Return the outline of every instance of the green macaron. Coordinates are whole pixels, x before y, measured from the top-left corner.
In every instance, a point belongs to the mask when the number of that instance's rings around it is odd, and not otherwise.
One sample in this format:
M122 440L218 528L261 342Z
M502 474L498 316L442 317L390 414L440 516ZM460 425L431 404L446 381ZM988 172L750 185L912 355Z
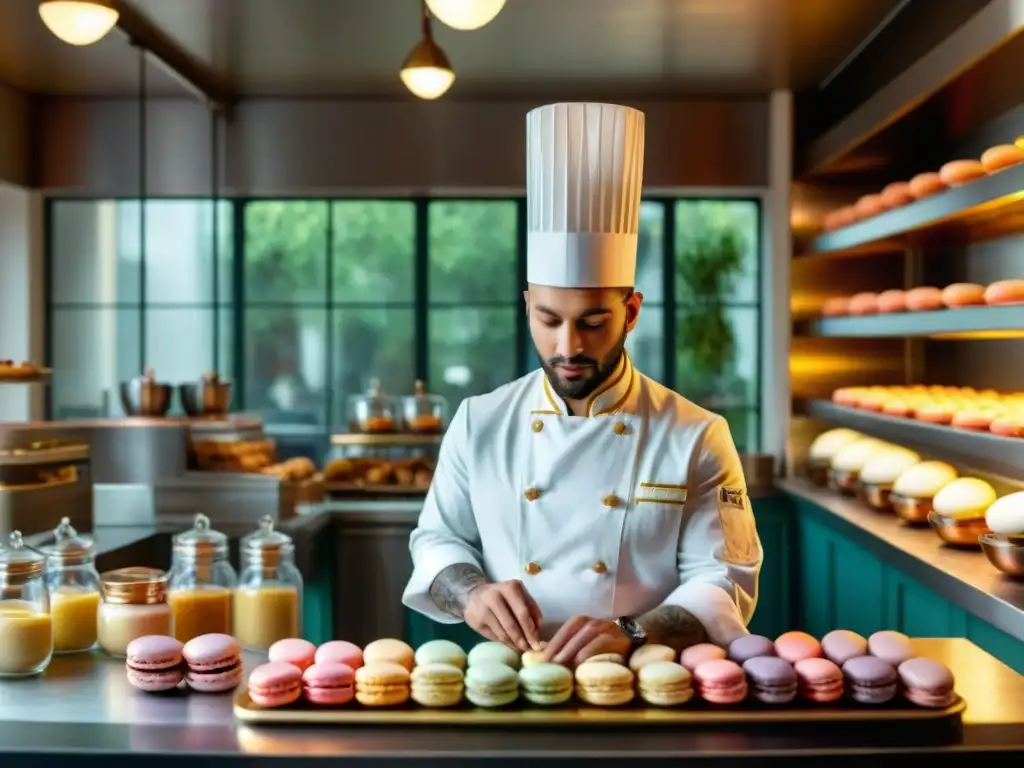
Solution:
M521 659L518 652L502 643L489 641L480 643L470 650L468 657L468 663L470 667L481 662L497 662L510 667L514 670L518 670L521 665Z
M563 666L558 664L547 662L542 662L523 669L519 673L519 681L522 694L528 701L541 706L551 706L561 704L567 701L572 697L574 690L574 680L573 673Z
M467 656L464 650L457 644L449 640L439 639L426 642L415 651L415 665L420 666L431 664L447 664L462 670L466 669Z
M489 708L505 706L515 701L519 693L519 680L517 672L506 664L490 661L483 661L470 665L465 677L465 697L476 706Z

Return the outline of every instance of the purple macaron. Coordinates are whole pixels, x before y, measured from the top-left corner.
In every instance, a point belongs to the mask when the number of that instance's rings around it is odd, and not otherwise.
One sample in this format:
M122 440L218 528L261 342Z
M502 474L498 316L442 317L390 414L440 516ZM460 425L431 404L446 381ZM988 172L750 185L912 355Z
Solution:
M957 699L954 676L946 666L932 659L917 657L905 661L899 665L897 671L903 686L903 696L913 703L923 707L939 708L951 706Z
M896 666L909 659L914 657L914 650L910 640L905 634L896 631L886 630L873 633L868 639L868 650L870 655L883 659Z
M747 676L752 694L757 700L770 704L782 704L790 702L796 697L798 685L797 676L793 664L775 656L762 656L749 659L743 663L743 669Z
M866 655L868 651L868 642L861 635L848 630L838 629L830 632L823 637L821 641L823 656L837 665L841 666L851 659Z
M146 692L161 692L171 690L177 687L183 679L182 664L183 643L170 636L149 635L137 638L129 643L126 650L127 677L131 685Z
M883 659L872 656L858 656L847 660L842 667L848 690L853 701L866 704L880 704L890 701L896 696L898 685L898 675L895 667Z
M232 690L241 683L243 673L240 646L234 638L224 634L215 633L197 636L185 644L182 652L188 667L185 679L189 687L200 692L217 693Z
M749 659L766 656L775 656L774 643L768 637L751 634L736 638L728 647L728 658L742 665Z

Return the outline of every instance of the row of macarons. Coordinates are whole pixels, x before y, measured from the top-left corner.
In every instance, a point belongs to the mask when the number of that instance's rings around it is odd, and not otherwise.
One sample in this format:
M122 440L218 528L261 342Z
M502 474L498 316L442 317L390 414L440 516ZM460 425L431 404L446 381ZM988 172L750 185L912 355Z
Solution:
M852 205L844 206L828 213L823 220L824 230L830 231L841 228L890 210L942 192L947 189L964 185L1023 162L1024 158L1024 141L1018 139L1017 143L993 146L985 151L979 159L954 160L945 164L936 172L921 173L906 182L893 182L882 189L880 193L864 195Z
M203 693L221 693L233 690L239 686L243 677L242 650L236 639L226 634L213 633L198 636L184 643L171 636L155 635L142 636L130 642L126 651L126 667L129 684L143 691L157 693L178 689L183 682L188 689Z
M955 468L941 461L924 461L916 452L841 427L820 434L809 448L808 467L810 474L827 466L833 486L841 490L854 488L860 491L867 502L878 509L894 508L903 518L911 519L910 509L924 508L941 517L959 521L984 521L988 533L998 538L1016 541L1024 537L1024 490L999 496L994 486L982 478L961 477Z
M448 640L432 640L415 649L400 640L381 639L362 648L344 641L332 641L317 648L303 639L282 641L271 654L271 661L256 668L249 677L249 697L256 704L265 708L286 707L302 700L314 706L342 706L354 700L366 707L398 706L411 700L427 708L451 707L465 701L483 708L507 706L521 697L535 706L555 706L574 697L594 706L620 706L638 697L652 706L679 706L697 696L712 704L735 705L750 697L765 703L782 705L800 697L809 702L827 703L841 700L847 694L858 703L879 704L892 700L901 689L907 699L921 706L946 707L955 699L952 673L940 663L915 656L910 640L902 633L881 631L868 638L840 629L819 641L804 632L788 632L773 641L757 634L740 637L726 649L709 643L692 646L678 655L668 646L652 644L639 648L627 659L617 654L598 654L573 670L544 660L542 650L521 654L499 643L483 642L467 652Z
M833 392L831 399L835 404L899 418L911 418L931 424L975 431L988 431L1004 437L1024 437L1024 392L1000 393L993 390L977 390L967 387L933 386L918 385L908 386L874 386L861 387L841 387Z
M821 313L825 317L856 316L962 308L972 306L997 306L1024 303L1024 279L1006 279L986 285L971 283L954 283L941 289L933 286L921 286L907 290L894 289L881 292L862 292L847 296L830 297L822 304Z

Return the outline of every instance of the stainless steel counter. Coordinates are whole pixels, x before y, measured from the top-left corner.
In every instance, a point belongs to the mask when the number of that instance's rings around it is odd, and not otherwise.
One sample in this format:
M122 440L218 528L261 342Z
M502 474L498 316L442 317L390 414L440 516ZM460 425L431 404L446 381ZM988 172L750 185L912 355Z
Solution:
M169 696L143 694L128 686L122 662L98 654L79 657L57 657L43 676L26 680L0 681L0 751L3 766L20 765L15 757L46 757L45 766L72 764L100 755L143 757L149 766L161 758L319 757L330 759L386 758L412 760L467 759L471 760L560 758L651 759L758 757L787 758L787 764L799 757L890 752L1024 751L1024 679L966 640L916 640L920 653L943 661L955 671L958 691L968 703L962 731L935 743L935 734L912 733L904 728L849 729L844 726L756 729L750 726L694 731L652 728L613 731L606 728L547 729L330 727L254 727L237 725L232 714L232 696L177 693ZM264 659L258 655L246 655L247 671Z
M834 516L836 525L858 543L940 595L1024 643L1024 582L1011 579L995 569L980 550L959 550L944 546L930 527L912 528L904 525L895 515L876 512L855 499L842 497L801 478L776 481L778 488L788 493L811 502Z

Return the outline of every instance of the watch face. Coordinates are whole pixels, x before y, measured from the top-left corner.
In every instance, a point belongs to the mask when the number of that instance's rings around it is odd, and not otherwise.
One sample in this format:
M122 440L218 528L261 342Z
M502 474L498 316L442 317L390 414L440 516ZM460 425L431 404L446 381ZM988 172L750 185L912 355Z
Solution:
M641 626L633 619L629 617L621 617L617 622L624 633L634 642L641 642L645 639L646 634Z

